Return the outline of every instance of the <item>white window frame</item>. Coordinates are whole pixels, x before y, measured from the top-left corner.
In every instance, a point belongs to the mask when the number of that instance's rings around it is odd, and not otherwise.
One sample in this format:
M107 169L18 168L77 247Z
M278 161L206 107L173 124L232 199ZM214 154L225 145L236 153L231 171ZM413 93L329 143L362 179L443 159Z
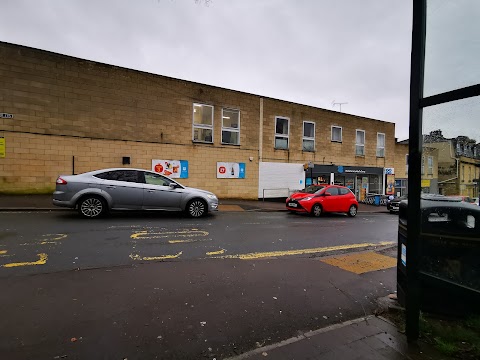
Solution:
M214 142L214 106L206 104L198 103L193 103L192 116L192 141L202 143L213 144ZM199 124L195 124L194 120L195 106L209 107L212 108L212 123L211 125ZM194 140L195 129L198 129L210 129L212 134L212 141Z
M355 145L355 156L365 156L365 149L366 135L365 130L357 129L356 128ZM360 133L358 132L363 133L363 144L357 143L357 134ZM364 149L363 150L362 154L358 154L357 151L357 147L360 146Z
M274 132L274 147L275 149L284 150L288 150L290 146L289 138L290 132L290 118L282 116L275 116L275 120L274 127L275 125ZM279 119L283 119L287 120L288 124L288 131L287 135L283 134L279 134L276 132L277 124L277 120ZM277 148L276 145L276 141L277 137L279 138L283 138L287 140L287 147L285 148Z
M337 142L342 143L343 141L343 130L341 126L332 125L331 128L331 141L333 142ZM334 140L333 137L333 129L336 128L340 129L340 140Z
M433 175L433 171L434 163L433 165L434 159L433 161L433 156L428 156L427 161L427 174L429 175Z
M385 156L385 143L386 136L385 138L385 133L381 133L377 132L377 141L376 156L379 157L384 158ZM383 137L383 147L381 146L379 146L379 136L382 135ZM379 155L379 151L382 151L383 149L383 155Z
M227 108L222 108L222 118L221 139L221 144L228 145L239 146L240 144L240 111L239 109ZM226 127L224 125L223 121L225 117L224 116L224 112L225 110L233 112L235 111L238 112L238 128ZM224 131L233 132L238 134L238 144L234 144L226 142L223 142L223 133Z
M302 151L313 152L315 152L316 147L315 138L315 130L316 132L315 122L309 121L303 121L302 130ZM309 137L305 136L305 124L313 124L313 137ZM308 150L304 149L303 145L303 141L305 140L309 141L313 141L313 150Z

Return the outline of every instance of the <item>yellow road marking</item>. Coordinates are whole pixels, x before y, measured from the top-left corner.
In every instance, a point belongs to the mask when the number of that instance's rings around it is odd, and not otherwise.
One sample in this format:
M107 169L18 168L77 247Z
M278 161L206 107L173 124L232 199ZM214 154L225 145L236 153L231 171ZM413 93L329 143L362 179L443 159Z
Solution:
M375 246L381 246L392 245L396 242L381 242L379 243L367 243L353 244L325 247L305 249L266 252L252 253L230 255L220 256L217 258L228 259L235 259L250 260L263 258L276 257L288 256L293 255L300 255L320 253L342 250L363 248Z
M205 254L209 256L215 255L219 255L222 254L227 250L224 249L222 249L218 251L208 252Z
M7 253L9 251L5 250L0 250L0 255L3 255Z
M366 252L364 253L359 253L335 256L320 260L323 262L357 274L360 274L373 271L381 270L397 266L397 259L392 257L383 255L373 252Z
M57 240L58 241L64 239L67 237L67 234L45 234L47 235L43 235L43 237L54 236L56 236L52 238L42 242L39 243L42 244L55 244Z
M136 254L137 255L130 254L129 257L133 260L141 260L146 261L159 260L174 259L179 257L183 253L181 250L180 252L174 255L166 255L151 257L141 257L140 255Z
M133 233L130 237L133 239L149 239L162 238L173 237L178 238L193 237L206 236L210 234L206 231L196 230L190 230L173 231L161 232L152 232L144 231Z
M37 254L37 255L39 258L40 259L34 262L26 262L10 263L2 265L3 267L7 268L25 266L43 265L47 262L48 256L48 255L44 253L39 253L41 254Z
M168 242L169 244L184 243L203 242L208 241L212 241L212 239L188 239L186 240L168 240Z

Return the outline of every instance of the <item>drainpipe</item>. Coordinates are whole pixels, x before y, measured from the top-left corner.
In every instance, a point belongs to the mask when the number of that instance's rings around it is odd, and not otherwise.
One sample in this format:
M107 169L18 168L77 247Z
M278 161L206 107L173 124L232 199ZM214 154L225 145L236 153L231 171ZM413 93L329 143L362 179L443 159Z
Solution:
M263 98L260 98L260 103L259 130L259 140L258 144L259 148L259 163L262 162L263 158Z

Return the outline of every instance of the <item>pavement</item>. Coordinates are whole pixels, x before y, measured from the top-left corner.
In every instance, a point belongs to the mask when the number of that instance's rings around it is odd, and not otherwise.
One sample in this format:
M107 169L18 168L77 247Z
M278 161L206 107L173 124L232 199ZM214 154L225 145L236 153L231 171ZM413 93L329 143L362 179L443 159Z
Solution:
M414 360L427 359L441 360L449 358L443 356L427 344L420 342L408 343L404 334L384 317L371 315L373 311L369 308L362 317L325 326L315 330L304 332L299 332L297 336L265 346L259 342L254 350L241 349L241 354L227 358L231 360L252 359L319 359L324 360L333 359L356 360L385 359L410 359ZM0 195L0 211L10 211L63 210L52 205L51 200L51 195ZM15 277L6 278L5 288L9 289L10 297L4 296L2 303L14 302L19 303L21 298L25 299L41 295L38 289L56 289L63 292L69 283L73 285L69 277L64 286L53 286L53 284L29 284L32 286L21 286L21 282L33 282L34 277ZM285 211L285 206L283 202L268 201L220 199L220 211ZM23 354L36 352L39 358L53 358L49 354L39 352L34 340L35 330L41 323L40 319L30 330L28 324L32 314L23 314L27 317L21 323L15 322L4 328L14 332L15 326L33 337L29 351L26 347ZM95 288L94 278L87 271L78 273L77 277L85 275L89 281L74 282L75 287L85 285L85 290L78 293L87 293ZM360 204L359 212L386 212L385 207ZM42 313L60 299L57 294L51 293L45 303L45 308L39 309ZM290 324L294 326L296 321L295 317L309 315L293 312L289 314ZM100 358L100 353L95 354L83 352L86 357L73 356L73 358ZM10 359L21 358L16 356L14 348L10 347ZM338 288L337 296L339 301L346 295ZM127 358L146 358L138 353ZM159 358L179 358L174 354L169 357L165 354ZM148 318L139 320L139 326L148 321ZM127 268L120 268L115 271L124 271L130 273ZM58 285L59 281L56 274L55 279L49 277ZM205 358L215 359L221 356L214 357L205 354ZM55 327L55 323L47 321L47 325ZM120 301L118 306L126 306L124 301ZM8 333L3 333L4 342L7 338ZM116 305L112 307L108 304L108 309L116 309ZM60 278L65 277L64 273L58 273ZM65 343L65 354L69 348ZM149 266L161 266L161 264L153 264ZM19 312L19 317L26 308ZM11 338L12 342L20 340ZM43 314L41 320L46 321ZM103 333L98 336L108 336ZM161 341L163 336L157 336ZM181 342L186 339L176 339ZM63 307L55 306L58 310ZM31 293L24 289L31 289ZM47 282L46 278L40 281ZM328 301L337 301L333 298ZM53 359L60 358L61 354ZM200 336L192 333L192 336ZM201 321L202 330L204 325ZM21 347L26 345L22 342ZM273 281L274 277L268 281Z
M11 211L58 210L64 210L66 209L52 205L52 194L18 195L10 195L0 194L0 211ZM287 211L283 201L273 200L250 200L228 199L219 199L219 211ZM358 213L388 212L385 206L378 206L359 203Z

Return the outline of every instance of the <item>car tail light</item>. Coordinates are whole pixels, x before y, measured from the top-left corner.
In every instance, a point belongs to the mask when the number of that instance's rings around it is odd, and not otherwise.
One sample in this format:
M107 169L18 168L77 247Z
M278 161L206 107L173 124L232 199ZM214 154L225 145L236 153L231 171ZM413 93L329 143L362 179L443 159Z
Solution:
M66 185L67 183L67 181L60 177L58 177L56 181L56 184L61 185Z

